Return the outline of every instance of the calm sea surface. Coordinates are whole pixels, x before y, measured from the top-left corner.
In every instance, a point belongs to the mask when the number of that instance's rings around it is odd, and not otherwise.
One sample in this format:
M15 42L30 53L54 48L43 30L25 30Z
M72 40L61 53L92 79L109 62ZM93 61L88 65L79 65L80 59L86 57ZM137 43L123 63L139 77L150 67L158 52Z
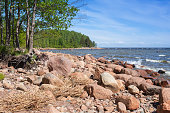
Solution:
M170 48L105 48L103 49L99 49L101 50L95 49L90 50L88 49L84 50L80 49L66 50L41 50L44 51L48 51L56 53L63 53L75 55L81 56L86 54L90 54L97 58L102 56L106 56L104 57L109 60L115 59L124 60L122 61L127 61L128 63L135 64L136 68L151 69L155 71L161 70L165 70L167 72L161 76L166 76L166 78L170 79ZM143 66L145 67L140 67Z

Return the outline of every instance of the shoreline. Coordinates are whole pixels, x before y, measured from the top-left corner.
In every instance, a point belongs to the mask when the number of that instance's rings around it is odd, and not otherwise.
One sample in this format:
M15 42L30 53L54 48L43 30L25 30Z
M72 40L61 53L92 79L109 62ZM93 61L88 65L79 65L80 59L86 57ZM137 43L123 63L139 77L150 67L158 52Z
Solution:
M38 48L38 50L71 50L80 49L85 50L85 49L89 50L92 49L90 50L95 49L103 49L105 48L100 48L96 47L98 48L93 47L89 48L90 47L83 47L81 48Z
M48 52L42 52L36 49L34 51L38 58L35 62L35 69L32 65L31 69L17 68L16 70L13 66L7 67L1 67L0 72L7 76L0 83L0 106L0 110L4 111L9 109L16 110L14 105L20 106L16 111L24 110L26 111L34 108L35 112L37 109L30 105L35 101L35 95L36 97L36 106L38 106L40 111L52 109L56 111L63 112L85 112L90 110L94 112L113 112L117 111L117 113L122 111L127 112L156 112L161 113L167 110L163 106L159 98L162 98L165 103L167 98L164 98L162 92L170 92L170 85L167 80L163 80L158 78L160 75L159 73L152 70L140 70L142 69L135 70L134 65L123 61L114 59L111 61L109 61L103 57L96 58L89 54L82 56L78 56L69 54ZM7 105L8 101L12 103L13 106ZM50 100L52 101L52 105L50 101L43 101L43 99ZM124 108L120 107L119 108L119 104L125 106ZM168 96L169 93L165 93L164 95ZM16 100L11 102L11 99ZM66 106L63 109L62 106ZM34 95L34 96L29 96L30 95Z

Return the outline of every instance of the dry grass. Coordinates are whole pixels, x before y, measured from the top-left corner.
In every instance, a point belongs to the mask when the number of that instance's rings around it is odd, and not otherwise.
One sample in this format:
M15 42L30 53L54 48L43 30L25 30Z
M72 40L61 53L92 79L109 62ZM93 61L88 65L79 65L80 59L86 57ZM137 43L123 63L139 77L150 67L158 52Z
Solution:
M48 105L49 104L54 104L55 100L52 100L55 98L49 98L49 95L45 93L47 92L42 91L39 91L35 92L18 92L15 94L10 95L4 98L0 98L0 112L8 111L15 112L13 111L29 110L38 110Z

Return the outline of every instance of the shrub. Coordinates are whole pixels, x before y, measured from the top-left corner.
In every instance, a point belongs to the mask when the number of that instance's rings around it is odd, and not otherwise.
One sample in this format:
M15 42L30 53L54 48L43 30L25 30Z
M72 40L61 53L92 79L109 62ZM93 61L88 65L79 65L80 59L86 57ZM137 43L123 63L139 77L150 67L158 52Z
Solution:
M1 73L0 74L0 80L3 80L5 77L5 75Z

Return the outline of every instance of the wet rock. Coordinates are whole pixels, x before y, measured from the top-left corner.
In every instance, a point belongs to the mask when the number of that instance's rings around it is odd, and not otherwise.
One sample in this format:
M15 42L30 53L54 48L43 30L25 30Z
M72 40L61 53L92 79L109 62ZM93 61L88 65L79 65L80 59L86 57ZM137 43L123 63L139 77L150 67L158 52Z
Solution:
M72 63L71 61L63 56L58 56L60 57L56 56L53 56L55 57L51 57L48 62L48 65L47 65L49 69L50 73L52 71L56 71L56 74L65 75L69 75L71 73Z
M121 102L118 102L117 106L117 110L121 113L127 113L125 104Z
M125 68L133 69L133 66L129 64L124 65Z
M146 74L149 74L153 73L153 70L146 69L144 70L148 73Z
M139 72L139 73L143 78L143 76L147 76L148 74L145 70L141 70L139 69L135 71Z
M157 113L170 113L170 88L162 88L162 89L159 95L159 101L160 105L158 106Z
M123 96L117 96L116 99L116 103L120 102L124 103L129 110L134 110L139 108L140 104L139 100L134 97L135 96L129 95L131 96L125 95L121 95Z
M142 90L147 94L151 95L155 94L159 94L161 89L161 87L153 85L151 85L147 83L142 83L139 87L140 90Z
M163 74L166 72L163 70L159 70L158 73Z
M139 94L139 90L136 86L132 85L129 85L128 88L129 93L134 94Z
M59 86L58 87L65 85L63 84L65 83L56 76L50 73L48 73L43 77L42 82L42 84L51 84L55 86Z
M159 76L161 75L157 72L154 72L150 74L150 76L155 77Z
M119 91L118 83L117 82L113 76L109 73L107 72L105 72L101 74L102 82L106 88L110 89L111 91L115 93Z
M113 92L111 90L104 88L103 87L96 84L88 84L90 85L86 85L84 89L85 89L85 92L86 90L89 96L90 94L90 96L95 98L98 99L110 99L111 95L112 97Z
M161 86L164 87L170 88L170 81L168 80L162 80L161 82Z

